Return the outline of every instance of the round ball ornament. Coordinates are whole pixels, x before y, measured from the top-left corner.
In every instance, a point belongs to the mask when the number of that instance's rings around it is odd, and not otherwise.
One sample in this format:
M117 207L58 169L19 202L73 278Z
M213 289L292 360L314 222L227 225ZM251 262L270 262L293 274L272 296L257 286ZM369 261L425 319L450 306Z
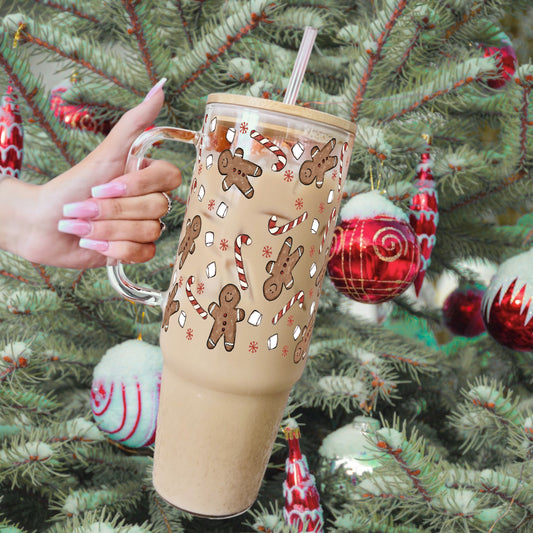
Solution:
M512 77L517 69L518 61L516 53L508 36L501 31L498 36L500 43L494 46L481 46L485 58L495 56L497 59L498 70L495 76L486 81L487 85L493 89L502 89Z
M482 315L487 331L499 344L518 351L533 351L533 274L531 268L533 261L533 249L511 258L500 265L485 294L482 301Z
M335 228L328 264L328 273L333 283L340 292L359 302L376 304L391 300L406 291L418 274L421 266L419 243L417 237L409 223L407 215L390 201L376 191L356 195L347 203L340 212L341 223Z
M137 448L152 445L155 439L156 424L159 401L162 365L162 354L160 348L140 340L128 340L109 349L104 355L94 370L90 398L93 417L97 425L111 439L133 448Z
M443 306L443 317L446 327L455 335L467 337L474 337L479 335L485 331L485 325L481 313L481 302L486 289L482 286L469 284L457 288L445 299Z
M380 428L380 422L374 418L357 415L351 423L334 431L324 438L319 451L323 468L327 468L331 472L339 470L349 477L351 484L355 485L359 483L361 475L367 472L372 472L380 463L373 454L367 440L366 434Z

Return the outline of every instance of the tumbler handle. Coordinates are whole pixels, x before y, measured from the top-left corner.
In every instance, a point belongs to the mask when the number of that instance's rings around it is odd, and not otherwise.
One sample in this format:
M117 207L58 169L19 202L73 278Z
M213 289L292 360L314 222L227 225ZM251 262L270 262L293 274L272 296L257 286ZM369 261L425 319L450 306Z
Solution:
M179 141L197 146L200 136L200 132L173 127L156 127L142 132L133 143L129 151L125 169L126 173L140 169L145 153L157 142L165 140ZM124 299L152 306L165 306L166 291L162 292L155 289L138 286L128 279L124 271L123 264L120 260L108 259L107 268L108 277L111 285Z

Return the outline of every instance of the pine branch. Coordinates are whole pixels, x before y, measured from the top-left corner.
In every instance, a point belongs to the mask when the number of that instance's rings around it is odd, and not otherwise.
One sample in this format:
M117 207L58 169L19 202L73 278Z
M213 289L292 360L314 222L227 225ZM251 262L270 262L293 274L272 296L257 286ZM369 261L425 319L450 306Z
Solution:
M190 30L188 21L186 19L183 8L182 0L173 0L178 10L179 15L182 27L187 39L188 44L190 49L194 48L193 47L193 42Z
M407 6L408 0L399 0L391 14L382 32L376 39L372 49L368 50L369 59L358 84L356 93L351 106L350 113L350 121L355 122L359 117L360 110L371 78L374 70L377 64L382 57L383 50L392 31L398 20Z
M256 2L257 6L265 6L259 13L252 11L249 19L247 23L239 28L233 35L227 34L224 42L213 52L204 50L209 50L213 36L205 39L197 44L192 52L193 56L193 61L197 58L199 58L201 53L205 53L206 60L202 63L198 64L185 80L181 82L174 94L178 96L185 92L189 88L211 67L233 47L235 43L239 42L244 37L264 23L269 23L269 14L272 9L264 0L259 1L261 2ZM185 69L188 66L184 65Z
M123 62L122 58L115 56L108 50L104 51L95 43L89 43L77 37L69 36L67 41L61 29L52 28L45 24L36 25L31 19L25 19L23 28L19 33L21 41L29 43L51 52L80 66L121 88L131 92L138 96L143 96L142 91L138 90L133 83L126 81L132 76L127 70L123 70L119 67ZM13 21L5 19L4 24L10 25Z
M90 21L98 25L100 21L92 14L85 12L84 9L87 6L83 0L34 0L35 2L62 12L71 14L81 19Z
M142 4L136 0L122 0L131 24L131 32L135 37L141 56L144 65L149 79L152 85L155 85L160 78L154 69L154 65L148 48L145 35L140 16L137 12L137 8L143 8Z

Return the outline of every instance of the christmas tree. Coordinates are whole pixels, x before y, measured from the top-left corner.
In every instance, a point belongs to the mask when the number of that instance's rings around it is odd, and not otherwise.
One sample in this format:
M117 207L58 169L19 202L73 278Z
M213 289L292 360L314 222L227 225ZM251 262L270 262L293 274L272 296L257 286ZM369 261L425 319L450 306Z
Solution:
M296 104L339 116L358 125L343 198L343 208L366 193L390 200L417 234L423 268L406 292L385 303L364 303L371 291L349 296L353 281L344 270L342 288L333 276L334 254L325 278L305 372L292 391L285 416L298 420L306 462L305 491L313 479L313 510L316 515L319 493L323 520L286 522L283 482L287 446L281 426L257 503L243 516L214 522L189 515L167 504L151 484L153 427L139 441L119 440L111 422L99 418L109 382L126 383L133 375L120 373L127 364L103 364L116 352L128 362L133 340L142 337L148 358L135 358L147 374L140 386L157 390L157 351L162 317L159 310L122 300L110 286L105 269L68 270L32 263L2 251L0 257L0 440L0 530L8 532L67 532L292 531L383 532L524 532L533 530L531 333L527 251L531 243L531 167L533 66L527 62L532 13L527 0L381 0L367 1L115 0L106 2L71 0L19 0L16 4L0 1L0 86L6 91L1 110L15 121L15 95L22 119L23 137L5 124L1 140L3 174L12 175L24 149L20 179L40 185L49 181L96 148L123 113L137 104L157 81L166 76L165 103L156 124L199 130L208 94L222 92L282 101L305 27L317 27L318 35ZM154 260L127 268L130 276L162 291L168 288L196 158L191 147L166 144L154 148L153 157L170 161L182 169L184 183L173 192L173 205ZM472 319L476 294L490 295L484 307L488 331L498 321L498 331L457 335L451 331ZM37 65L64 75L61 87L51 87L35 72ZM355 232L353 211L341 211L340 228ZM505 261L497 286L475 293ZM442 302L458 286L459 308ZM519 319L499 325L497 311L507 319L514 310ZM513 45L520 60L515 66Z

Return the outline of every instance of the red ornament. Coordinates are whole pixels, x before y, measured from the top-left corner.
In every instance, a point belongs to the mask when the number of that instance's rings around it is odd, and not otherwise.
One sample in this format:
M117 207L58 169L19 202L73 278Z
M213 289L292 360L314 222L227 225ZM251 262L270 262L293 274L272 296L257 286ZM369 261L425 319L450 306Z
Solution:
M533 278L530 267L533 263L533 250L506 260L500 267L493 278L484 296L482 303L482 315L488 332L497 342L509 348L520 351L533 351L533 307L532 303L533 293Z
M16 95L13 90L13 86L8 86L5 94L2 98L0 108L0 175L9 176L16 178L20 177L23 155L23 131L22 120Z
M338 290L354 300L365 303L379 303L390 300L406 290L418 274L420 267L420 248L417 238L402 210L376 191L354 196L345 206L341 212L341 224L335 228L328 266L329 276Z
M485 289L478 286L469 285L455 289L447 298L443 305L443 312L444 322L450 331L456 335L467 337L474 337L479 335L485 331L485 327L481 313L481 304Z
M288 525L297 525L299 533L306 532L323 533L324 529L323 511L320 505L319 496L316 486L314 476L310 474L306 457L301 452L299 443L300 433L297 423L292 418L284 431L289 447L289 455L286 461L286 479L283 484L283 492L285 503L283 513L285 521Z
M432 172L432 163L430 151L432 142L430 136L425 136L427 143L427 147L425 151L421 156L421 161L417 168L416 181L415 183L418 191L411 200L409 220L417 236L420 245L421 259L421 268L414 281L414 286L417 297L419 295L425 276L426 271L431 261L431 253L436 241L436 232L439 219L438 206L438 198Z
M501 32L499 35L501 42L501 46L483 46L481 47L484 53L484 57L489 57L496 56L497 60L498 72L494 77L486 81L487 85L493 89L502 89L512 77L517 69L518 61L516 53L512 45L510 40L505 33Z
M52 90L50 101L50 106L55 116L66 126L73 129L78 129L107 135L114 125L110 120L99 120L94 117L90 110L90 105L72 104L64 100L63 95L69 88L61 86Z

